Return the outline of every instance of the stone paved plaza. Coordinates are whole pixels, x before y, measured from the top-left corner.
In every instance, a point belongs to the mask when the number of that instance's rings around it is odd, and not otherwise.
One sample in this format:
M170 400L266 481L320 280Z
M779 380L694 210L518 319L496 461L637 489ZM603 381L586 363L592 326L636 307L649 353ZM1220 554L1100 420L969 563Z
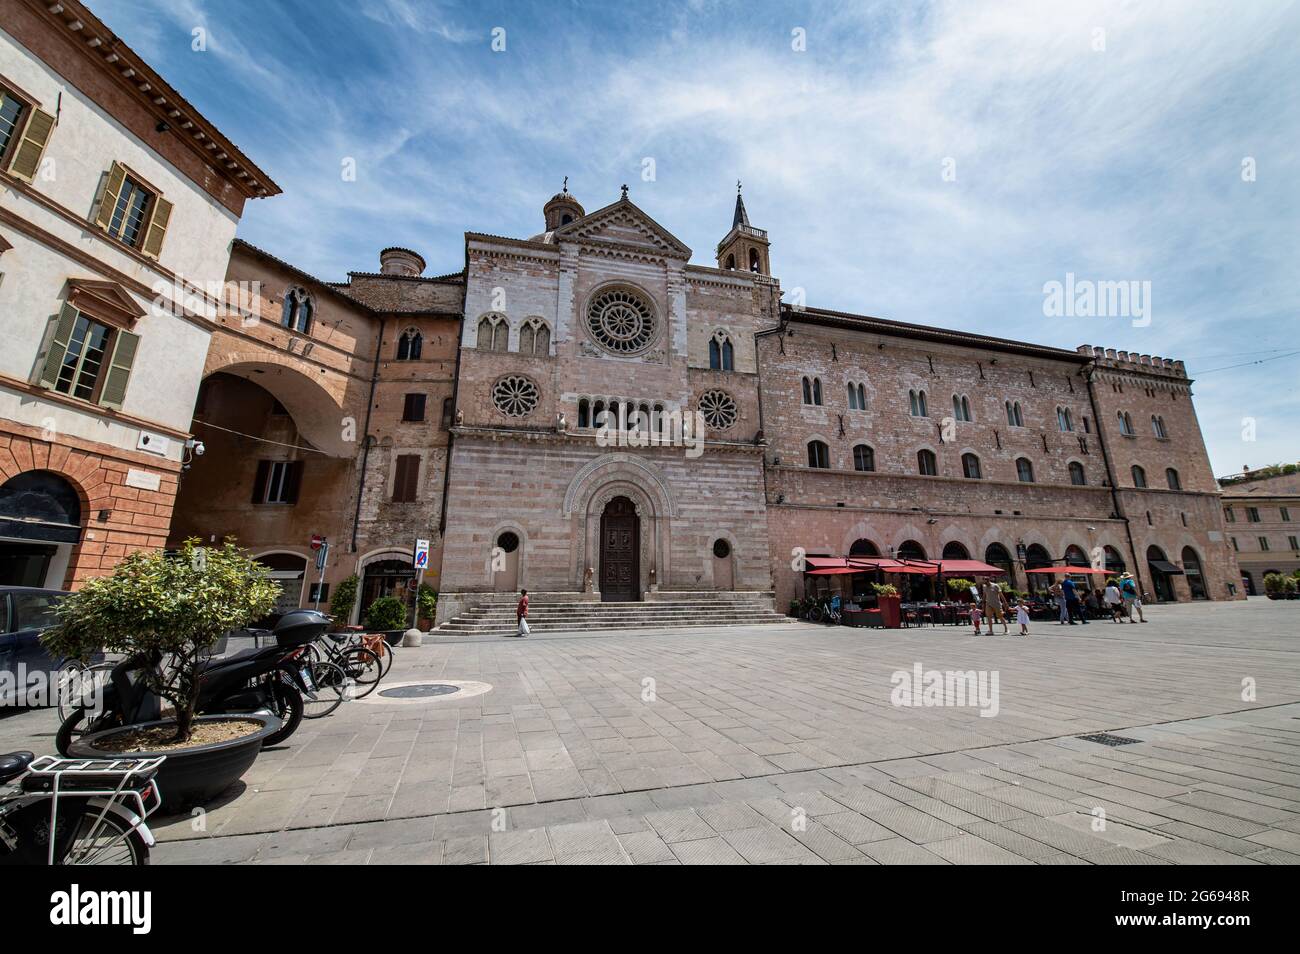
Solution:
M154 863L792 863L1283 864L1300 862L1300 641L1295 604L1254 599L1248 602L1153 607L1147 625L1033 623L1031 636L972 637L967 629L857 630L804 624L516 639L427 640L423 648L402 650L385 684L446 679L485 682L492 690L478 696L403 703L352 701L324 720L307 721L286 746L264 751L239 790L208 809L202 832L188 816L157 820ZM975 706L893 706L891 676L922 669L997 672L998 712L985 718ZM29 710L0 717L0 747L52 751L54 714ZM1108 731L1139 742L1113 747L1077 738Z

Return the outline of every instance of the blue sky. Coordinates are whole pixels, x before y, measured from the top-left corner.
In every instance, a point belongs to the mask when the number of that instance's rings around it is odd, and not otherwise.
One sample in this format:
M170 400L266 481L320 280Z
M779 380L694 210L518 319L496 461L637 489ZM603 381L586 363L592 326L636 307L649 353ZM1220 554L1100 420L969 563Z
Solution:
M461 268L465 229L525 237L541 230L541 207L565 177L589 211L613 201L626 181L633 200L690 246L704 265L729 225L737 180L742 178L752 223L771 232L773 273L815 305L1072 347L1085 343L1186 359L1216 473L1299 458L1297 382L1300 352L1300 5L1271 0L1239 4L1211 2L714 3L567 2L456 3L419 0L91 0L93 9L282 185L285 195L250 203L239 234L324 279L339 280L347 270L376 270L378 249L398 243L422 252L433 274ZM1150 324L1140 328L1127 317L1045 317L1043 286L1069 274L1089 280L1151 282ZM207 30L207 51L191 50L193 29ZM355 182L340 175L347 158L357 162ZM1244 419L1254 420L1255 440L1243 440ZM504 30L505 50L491 49L497 28Z

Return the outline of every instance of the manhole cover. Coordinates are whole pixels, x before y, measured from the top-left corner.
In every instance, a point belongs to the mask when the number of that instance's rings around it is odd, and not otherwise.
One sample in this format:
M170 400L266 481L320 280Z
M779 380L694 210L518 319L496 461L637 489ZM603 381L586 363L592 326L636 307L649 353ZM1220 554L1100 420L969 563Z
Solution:
M461 687L453 685L441 684L416 684L393 687L385 690L380 690L379 695L383 697L405 699L422 698L447 695L461 691Z
M1138 743L1142 740L1123 737L1107 733L1102 733L1077 737L1081 740L1088 741L1108 746L1118 746Z

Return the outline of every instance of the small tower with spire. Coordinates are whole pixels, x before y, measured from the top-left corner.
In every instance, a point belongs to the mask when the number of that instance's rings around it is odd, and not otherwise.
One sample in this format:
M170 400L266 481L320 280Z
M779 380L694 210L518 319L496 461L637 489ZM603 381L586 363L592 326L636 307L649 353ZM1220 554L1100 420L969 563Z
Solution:
M554 231L586 215L583 207L569 191L567 187L568 177L564 176L563 190L551 198L544 207L545 228L547 232Z
M717 259L719 268L746 271L770 277L769 244L766 231L751 227L743 200L741 184L738 180L735 210L731 229L717 247Z

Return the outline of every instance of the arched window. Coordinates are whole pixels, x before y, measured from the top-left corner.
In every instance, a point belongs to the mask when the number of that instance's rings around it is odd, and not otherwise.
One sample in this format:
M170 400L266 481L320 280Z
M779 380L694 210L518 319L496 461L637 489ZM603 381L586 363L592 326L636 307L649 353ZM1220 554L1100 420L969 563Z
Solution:
M964 477L970 479L980 479L982 475L981 470L980 461L977 455L973 453L965 453L961 457Z
M396 360L417 360L421 357L422 345L422 335L416 328L409 328L400 335L397 343Z
M814 440L809 442L807 446L808 454L808 466L811 468L819 468L824 469L830 467L828 446L825 442L818 440Z
M819 378L814 378L812 383L813 385L813 403L819 406L823 405L823 401L822 386Z
M441 418L441 428L448 431L452 426L454 410L454 401L452 397L448 397L443 399Z
M899 546L897 553L898 560L906 560L923 561L927 559L924 547L918 542L914 540L908 540Z
M305 334L309 332L314 311L314 305L310 295L304 288L297 286L287 290L284 295L281 325L290 330Z
M1176 469L1172 468L1167 468L1165 473L1168 487L1171 490L1181 490L1181 484L1180 477Z
M812 378L806 376L802 379L803 397L803 403L809 405L823 405L821 381L814 377Z
M1193 599L1208 599L1208 593L1199 557L1195 550L1189 546L1184 548L1181 555L1186 581Z
M583 398L578 402L578 421L577 426L580 428L587 428L591 426L590 400Z
M972 419L969 402L967 397L963 395L953 395L953 415L956 421L970 422Z
M1144 468L1139 465L1133 465L1131 469L1131 474L1134 487L1139 488L1147 488L1147 483L1146 476Z
M549 327L545 321L539 318L530 318L520 327L519 342L519 353L537 356L548 356L550 345L550 332Z
M508 352L509 324L502 315L486 315L480 319L477 328L477 336L476 347L481 350Z
M1074 431L1071 412L1068 408L1058 407L1056 410L1059 430L1063 432L1067 432Z
M865 556L870 557L879 556L879 551L876 545L870 540L863 538L859 538L850 546L849 556Z
M863 444L854 445L853 451L854 465L856 471L870 472L875 470L874 451L870 446Z
M917 457L919 474L926 476L937 476L937 459L935 453L927 449L923 449L918 452Z
M734 371L734 349L729 336L719 330L709 341L709 365L712 370Z
M847 386L848 406L850 410L866 410L866 406L865 389L862 383L849 382Z
M1064 557L1066 565L1071 566L1089 566L1090 562L1086 553L1083 549L1077 545L1071 545L1067 547Z
M925 390L909 390L910 413L912 417L928 417L928 410L926 394Z
M944 546L941 559L944 560L966 560L970 558L969 552L966 546L958 541L951 541Z
M1027 458L1021 457L1016 460L1017 477L1020 482L1034 482L1033 463Z
M811 383L809 378L806 376L802 378L802 403L806 405L812 405L812 400Z
M1168 436L1162 416L1155 415L1151 419L1152 427L1154 436L1159 439L1167 439Z
M1006 578L1009 582L1014 580L1012 575L1013 563L1008 549L1000 543L994 543L987 546L984 556L984 562L990 565L998 567L1006 572Z
M1120 411L1117 416L1121 434L1127 436L1136 436L1132 424L1131 418L1128 412Z
M1109 545L1104 547L1104 556L1105 568L1108 573L1118 574L1124 572L1126 568L1126 564L1118 550L1114 547Z
M1087 483L1084 469L1081 463L1075 461L1069 463L1069 472L1071 483L1074 485L1083 486Z
M1006 402L1006 413L1009 426L1020 427L1024 426L1022 411L1021 406L1019 402Z
M734 254L728 254L726 261L726 268L733 271L736 267L736 262Z
M757 249L753 248L749 248L749 270L757 274L760 270L760 258Z

